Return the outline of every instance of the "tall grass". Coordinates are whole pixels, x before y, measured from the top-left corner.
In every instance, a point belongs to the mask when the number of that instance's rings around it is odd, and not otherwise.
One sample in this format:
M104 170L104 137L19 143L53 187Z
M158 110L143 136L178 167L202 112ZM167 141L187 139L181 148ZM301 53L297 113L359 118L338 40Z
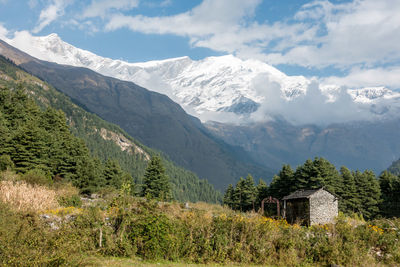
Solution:
M43 186L27 184L26 182L22 181L0 181L0 200L3 202L8 204L15 209L19 211L25 211L38 212L50 209L56 209L59 205L57 201L57 195L55 191Z
M28 185L22 182L1 181L0 220L0 265L76 265L83 264L85 255L139 258L156 261L161 260L192 263L256 264L276 266L325 266L333 264L352 266L400 265L400 219L370 221L366 222L352 218L340 216L335 224L307 227L289 224L284 220L277 220L264 217L256 213L238 213L224 207L202 203L185 205L178 203L161 203L121 194L109 200L99 202L97 206L87 206L74 213L73 220L63 220L57 229L50 227L39 215L46 204L52 203L56 206L57 190L64 196L74 196L74 189L53 189ZM34 207L35 213L28 213L30 209L21 207ZM31 195L25 203L25 192ZM7 192L21 192L13 194L5 197ZM42 196L52 194L50 200ZM64 216L58 213L54 216Z

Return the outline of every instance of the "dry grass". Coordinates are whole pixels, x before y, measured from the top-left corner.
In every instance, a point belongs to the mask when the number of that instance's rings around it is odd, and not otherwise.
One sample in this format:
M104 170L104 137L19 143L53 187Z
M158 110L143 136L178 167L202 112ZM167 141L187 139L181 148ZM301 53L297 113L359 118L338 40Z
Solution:
M22 211L38 212L51 209L55 209L59 207L57 200L57 196L55 191L47 188L43 186L37 186L30 185L22 181L11 181L0 181L0 201L4 202L10 205L17 210Z
M186 204L175 202L159 202L158 205L159 209L170 218L178 218L185 217L189 213L195 212L201 214L205 218L213 218L214 216L218 216L222 214L226 215L231 214L235 214L235 212L228 208L217 204L213 204L202 202L188 203L188 208L185 207Z
M79 190L70 183L62 183L60 184L55 184L53 187L58 197L70 197L74 195L79 195Z
M16 181L20 180L20 176L14 172L9 170L7 170L5 171L0 173L0 180L7 181Z

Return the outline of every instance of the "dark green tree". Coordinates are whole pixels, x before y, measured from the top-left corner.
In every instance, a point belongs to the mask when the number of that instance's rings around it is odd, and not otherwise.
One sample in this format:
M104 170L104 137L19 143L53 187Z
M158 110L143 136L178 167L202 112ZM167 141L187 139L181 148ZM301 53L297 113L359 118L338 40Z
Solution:
M269 195L270 195L276 198L280 199L294 191L297 190L298 186L299 185L295 184L294 177L294 172L290 165L283 165L282 169L281 170L278 175L275 175L269 187Z
M379 181L382 194L382 202L380 208L382 215L388 217L400 217L400 178L385 170L379 177Z
M171 200L171 191L170 187L169 178L165 173L165 170L162 164L160 156L154 156L148 164L148 166L146 169L143 181L143 185L141 195L149 198L156 199L162 201L167 201Z
M223 204L229 206L227 207L233 208L234 200L234 189L232 185L233 184L229 184L229 185L226 190L223 199Z
M298 189L316 189L321 187L325 187L329 192L335 193L336 189L341 186L341 181L340 176L334 165L330 163L330 162L323 158L315 158L313 161L309 159L302 165L297 168L294 174L294 183Z
M243 211L247 211L251 210L255 208L255 203L257 195L257 191L255 186L253 177L250 174L244 179L241 177L237 184L236 184L233 195L233 209Z
M360 200L358 197L357 189L355 180L353 176L353 175L349 169L343 166L342 166L340 171L343 182L343 187L339 188L336 190L339 195L341 198L339 201L339 208L342 212L349 213L347 214L356 212L359 208L360 204Z
M367 170L362 173L359 171L353 172L353 176L354 176L357 189L358 196L360 203L357 212L363 215L367 219L371 219L379 213L379 207L381 200L381 193L378 180L377 181L375 174L371 171Z
M269 196L269 192L267 184L261 179L260 179L258 184L256 187L257 194L256 201L256 208L259 208L261 205L261 201L265 198Z
M114 187L118 189L121 188L122 185L127 176L124 176L124 173L121 168L117 161L109 159L105 164L103 172L103 176L105 181L105 185Z

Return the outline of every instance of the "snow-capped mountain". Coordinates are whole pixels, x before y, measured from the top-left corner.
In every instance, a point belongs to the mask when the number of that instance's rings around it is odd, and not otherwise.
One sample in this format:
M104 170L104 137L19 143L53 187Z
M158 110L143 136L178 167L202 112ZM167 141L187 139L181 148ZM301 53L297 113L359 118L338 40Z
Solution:
M257 60L243 60L231 55L211 57L196 61L186 57L140 63L133 63L101 57L88 51L77 48L61 40L57 33L42 37L31 37L31 46L19 47L17 43L9 42L18 48L40 59L63 64L89 68L102 74L124 80L131 81L148 89L165 94L180 104L187 112L196 116L203 120L228 121L237 121L241 118L255 117L259 119L264 116L253 116L261 106L268 106L265 112L275 113L268 108L275 105L277 98L285 103L298 102L297 106L304 106L304 110L314 100L304 101L303 98L316 97L317 101L333 102L340 101L343 89L334 85L317 85L319 97L308 93L311 84L317 81L303 76L288 76L274 67ZM369 110L373 115L393 112L399 109L390 107L400 99L400 94L383 87L375 88L352 89L346 91L346 95L350 96L354 105L360 105L362 111ZM369 107L376 109L379 104L378 113ZM299 111L294 111L296 116Z

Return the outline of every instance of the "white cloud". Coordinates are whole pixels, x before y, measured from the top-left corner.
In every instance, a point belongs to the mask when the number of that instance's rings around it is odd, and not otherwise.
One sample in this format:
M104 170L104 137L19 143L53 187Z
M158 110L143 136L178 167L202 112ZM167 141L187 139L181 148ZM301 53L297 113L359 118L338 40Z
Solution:
M98 16L103 17L111 10L130 10L139 6L139 0L121 0L117 1L103 0L93 0L89 6L85 9L82 16L85 18L89 18L98 17Z
M222 0L218 1L204 0L200 5L186 12L171 16L149 17L140 15L134 16L128 16L120 14L114 14L107 23L105 29L110 31L125 27L135 31L147 34L170 34L188 37L192 46L209 48L216 51L232 53L242 57L256 57L272 64L288 64L319 68L329 66L346 69L359 65L372 66L378 64L396 62L400 60L400 50L398 46L400 39L400 0L355 0L349 3L336 4L322 0L317 0L303 6L292 19L271 23L257 23L252 18L256 8L262 0L243 1L239 0Z
M46 8L42 10L40 14L38 23L34 28L32 31L34 33L38 33L39 32L51 23L61 16L64 15L64 10L66 6L70 4L73 0L52 0L50 4Z
M342 77L336 76L327 77L320 80L324 84L328 84L343 85L348 86L354 88L359 88L368 86L371 87L385 86L394 89L400 89L400 66L393 67L388 67L386 68L380 67L369 69L362 69L357 67L352 69L348 74Z
M253 84L253 89L264 93L265 99L256 112L251 114L251 119L257 122L269 120L276 116L282 117L291 123L298 125L310 124L325 125L336 123L348 122L358 120L373 120L380 116L372 113L370 110L371 104L355 103L345 87L339 88L330 93L334 95L334 101L332 101L328 94L321 90L320 84L315 81L309 85L305 94L295 97L289 100L283 97L280 85L274 82L268 81L268 77L260 76Z
M6 39L7 36L9 32L8 31L3 25L3 24L0 23L0 39Z
M302 23L307 20L311 20L314 26L318 25L320 33L310 37L305 45L298 41L288 52L279 51L268 56L269 62L275 64L283 63L290 64L295 64L303 66L324 67L332 65L341 68L347 68L356 65L364 65L371 66L384 63L396 62L400 60L400 50L397 45L400 41L400 1L394 0L383 0L379 1L369 0L356 0L350 3L334 5L327 1L316 1L311 4L305 5L302 10L298 12L295 18Z
M283 38L289 40L302 40L305 34L309 34L309 29L305 29L303 24L291 25L283 23L275 23L271 25L265 24L261 24L252 21L256 8L261 2L261 0L251 0L247 1L237 0L222 0L218 1L204 0L201 4L186 12L171 16L153 17L148 17L140 15L134 16L128 16L120 14L114 14L106 25L105 29L110 31L125 27L137 32L141 32L147 34L171 34L180 36L189 37L191 45L197 47L204 47L223 52L232 53L239 55L251 55L263 56L262 52L268 45L271 41Z

